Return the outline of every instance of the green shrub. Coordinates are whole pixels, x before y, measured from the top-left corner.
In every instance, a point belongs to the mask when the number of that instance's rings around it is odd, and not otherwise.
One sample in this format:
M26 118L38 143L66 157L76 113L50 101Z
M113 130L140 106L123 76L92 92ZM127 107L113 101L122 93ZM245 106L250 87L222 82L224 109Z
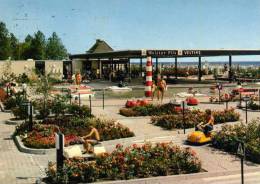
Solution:
M134 136L134 133L124 126L118 123L111 119L90 118L70 117L60 117L56 118L48 118L38 124L34 123L33 130L27 133L28 127L28 123L23 123L16 127L15 135L25 135L26 132L28 136L24 138L23 141L26 146L36 148L51 148L55 146L55 138L54 133L60 130L65 136L66 144L77 144L82 142L78 138L86 135L91 131L90 126L94 126L98 131L100 135L100 138L102 141L123 138L130 137Z
M5 109L10 110L12 108L16 107L16 99L14 97L10 97L8 98L4 101L4 103Z
M56 116L63 115L65 114L68 107L67 103L68 101L68 99L64 96L59 95L55 95L55 96L51 103L52 104L51 109L52 113L56 114L54 115Z
M253 101L250 101L248 104L248 108L254 110L259 110L260 108L260 106Z
M13 107L11 110L12 112L15 117L15 119L19 119L20 120L24 119L28 117L27 112L27 107L23 106L21 107Z
M242 123L234 125L226 125L222 126L221 130L216 133L213 137L212 145L218 149L222 149L228 152L235 153L236 153L238 145L238 141L242 141L245 143L246 157L248 159L254 162L259 163L260 163L260 146L259 148L260 140L260 127L259 120L257 121L253 121L251 122L247 125Z
M119 111L120 114L127 117L140 116L139 112L135 111L131 108L121 108Z
M68 110L68 113L73 114L71 115L79 117L83 118L91 116L90 115L90 108L88 106L84 105L80 106L75 104L72 104L67 106Z
M185 125L183 125L183 117L182 113L176 114L153 116L151 118L151 123L155 125L160 126L167 129L182 128L192 128L194 127L201 122L206 122L206 115L204 111L196 110L186 110L185 113L184 119ZM240 116L239 113L235 112L233 108L228 110L220 111L213 111L212 113L214 117L215 121L215 124L218 124L226 122L231 122L238 121Z

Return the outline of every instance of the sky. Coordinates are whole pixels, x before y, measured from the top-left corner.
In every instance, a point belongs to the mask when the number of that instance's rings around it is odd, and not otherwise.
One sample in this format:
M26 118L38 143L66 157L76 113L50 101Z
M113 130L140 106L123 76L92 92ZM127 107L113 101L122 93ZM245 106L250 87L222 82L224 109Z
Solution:
M18 37L21 42L29 34L34 34L37 30L41 30L48 38L53 31L58 34L70 54L74 54L83 53L87 50L94 44L96 39L104 39L114 50L135 49L218 49L222 48L227 49L260 49L260 0L156 0L0 0L0 21L5 22L8 29Z

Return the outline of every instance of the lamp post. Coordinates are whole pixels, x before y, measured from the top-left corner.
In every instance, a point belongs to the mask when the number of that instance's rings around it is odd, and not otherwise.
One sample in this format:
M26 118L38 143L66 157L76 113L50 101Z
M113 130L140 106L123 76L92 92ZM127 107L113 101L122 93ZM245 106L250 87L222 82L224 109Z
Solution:
M245 103L246 117L246 125L248 121L247 108L248 110L248 102L250 99L251 98L247 96L243 98L245 99L242 100L244 100L246 104Z
M183 118L183 130L185 135L186 131L186 127L185 116L185 110L187 107L187 102L186 101L182 101L181 105Z
M219 82L217 85L217 86L219 94L219 105L221 101L221 93L220 93L223 87L222 86Z
M259 105L259 109L260 107L260 88L258 91L258 95Z

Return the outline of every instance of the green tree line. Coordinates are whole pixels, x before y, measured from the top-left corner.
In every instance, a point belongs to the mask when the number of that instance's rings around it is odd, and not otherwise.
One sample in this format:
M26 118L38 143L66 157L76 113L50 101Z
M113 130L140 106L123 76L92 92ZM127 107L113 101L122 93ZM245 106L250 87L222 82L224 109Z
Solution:
M15 36L13 33L9 33L8 29L6 27L5 23L0 21L0 60L7 60L10 56L12 60L17 60L32 59L39 60L48 59L52 59L57 60L66 58L68 55L67 51L61 40L55 32L53 32L51 36L47 39L46 39L44 34L40 31L37 31L34 35L30 35L28 34L23 42L19 42L19 41Z

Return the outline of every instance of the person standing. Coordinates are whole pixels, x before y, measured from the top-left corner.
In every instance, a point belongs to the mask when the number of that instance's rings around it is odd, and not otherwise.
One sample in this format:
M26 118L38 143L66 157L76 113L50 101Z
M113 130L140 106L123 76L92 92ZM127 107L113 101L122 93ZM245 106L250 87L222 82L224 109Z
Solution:
M161 103L163 101L165 90L166 92L167 86L166 81L165 80L161 78L161 79L158 80L157 89L157 97L159 101L161 97Z
M155 93L156 93L157 87L154 80L153 79L151 88L152 94L152 101L153 101Z

